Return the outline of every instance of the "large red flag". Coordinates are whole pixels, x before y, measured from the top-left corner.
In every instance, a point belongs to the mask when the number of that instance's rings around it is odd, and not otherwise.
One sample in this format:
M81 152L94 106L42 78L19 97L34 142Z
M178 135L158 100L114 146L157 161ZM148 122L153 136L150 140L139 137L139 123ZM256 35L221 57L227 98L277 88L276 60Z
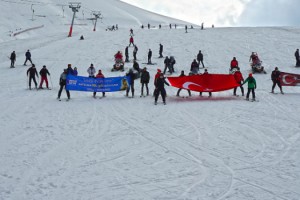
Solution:
M187 89L194 91L203 92L214 92L227 90L232 89L239 86L233 75L229 74L204 74L200 75L196 75L177 77L169 77L167 78L171 85L178 88Z
M281 72L280 75L280 81L282 86L300 86L300 76L299 74L295 74L283 72Z

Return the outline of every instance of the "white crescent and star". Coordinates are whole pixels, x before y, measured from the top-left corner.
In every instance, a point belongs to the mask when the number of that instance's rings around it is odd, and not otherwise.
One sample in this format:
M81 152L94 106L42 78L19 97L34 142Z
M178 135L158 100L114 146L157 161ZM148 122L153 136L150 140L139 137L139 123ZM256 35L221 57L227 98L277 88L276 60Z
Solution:
M186 82L181 86L185 89L189 89L189 87L190 85L194 85L202 87L201 85L191 82Z
M293 81L290 82L286 81L286 77L288 76L292 76L288 74L285 74L284 76L283 74L282 81L284 84L288 84L288 85L293 83L293 82L297 80L297 77L293 76L291 77L293 77Z

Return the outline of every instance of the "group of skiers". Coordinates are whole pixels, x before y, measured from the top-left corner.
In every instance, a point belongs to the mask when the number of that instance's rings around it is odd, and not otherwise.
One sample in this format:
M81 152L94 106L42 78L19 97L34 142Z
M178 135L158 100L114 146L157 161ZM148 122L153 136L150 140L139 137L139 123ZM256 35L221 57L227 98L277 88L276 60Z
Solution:
M39 73L41 77L41 82L40 80L39 88L37 87L38 85L36 79L36 77L39 78L39 76L36 69L35 64L31 64L33 65L27 70L27 74L29 82L28 85L30 90L32 89L31 86L32 81L34 82L36 90L37 89L43 89L43 82L45 81L47 90L48 89L50 89L49 86L47 75L51 76L46 66L44 64L43 66Z

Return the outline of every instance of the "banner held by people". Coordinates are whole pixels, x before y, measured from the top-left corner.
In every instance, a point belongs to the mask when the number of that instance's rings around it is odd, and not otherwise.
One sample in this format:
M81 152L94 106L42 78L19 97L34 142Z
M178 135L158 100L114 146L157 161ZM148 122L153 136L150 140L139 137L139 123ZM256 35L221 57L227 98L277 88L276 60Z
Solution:
M130 77L125 76L119 77L98 78L94 78L79 76L68 75L67 77L67 81L66 88L68 90L82 91L93 92L113 92L126 90L130 85Z
M283 72L280 72L280 80L281 86L300 86L300 74L295 74Z
M172 86L177 88L188 89L193 91L204 92L215 92L227 90L232 89L239 86L240 84L236 82L236 81L233 75L229 74L204 74L200 75L195 75L179 77L169 77L167 78L171 85Z

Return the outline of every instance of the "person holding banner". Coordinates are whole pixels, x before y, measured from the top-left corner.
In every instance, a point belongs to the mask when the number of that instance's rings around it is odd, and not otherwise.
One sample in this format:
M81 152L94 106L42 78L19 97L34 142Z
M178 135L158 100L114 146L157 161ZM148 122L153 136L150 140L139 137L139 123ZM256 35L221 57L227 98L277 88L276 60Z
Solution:
M162 73L160 73L160 75L157 79L155 83L156 92L155 93L155 105L157 105L157 102L159 94L161 94L163 101L163 102L166 106L166 99L165 101L166 95L166 91L164 87L165 84L169 86L169 83L167 83L164 77L164 74Z
M273 82L272 89L271 93L274 93L274 91L276 84L277 84L280 89L282 95L283 94L284 94L282 90L282 87L280 81L280 70L279 72L278 67L275 67L275 71L274 69L271 74L271 78Z
M240 68L238 67L234 74L234 77L237 82L238 83L240 84L240 88L242 93L242 96L244 96L244 89L242 85L242 83L244 80L244 79L241 72L240 73ZM237 87L235 87L234 90L233 95L236 96Z
M203 75L204 75L208 74L208 70L206 69L205 68ZM213 96L212 95L212 92L209 92L209 97ZM201 93L200 91L199 96L202 96L202 92Z
M186 76L184 73L184 72L182 69L180 76L178 77L182 77ZM179 88L176 95L177 96L179 97L180 92L182 89L183 88ZM187 90L190 97L191 96L191 92L188 88Z
M59 82L60 86L60 89L59 90L57 99L60 101L60 98L63 88L66 87L67 73L68 73L67 69L64 69L64 72L61 74ZM70 98L70 94L69 90L66 89L66 94L67 92L68 101Z
M296 63L296 67L300 67L300 60L299 53L299 49L297 49L295 53Z
M130 90L131 90L132 96L133 99L134 95L134 85L135 75L132 69L130 69L128 73L125 75L130 77L130 87L127 88L126 93L127 98Z
M97 76L96 74L96 78L105 78L103 74L102 75L102 70L99 70ZM93 95L94 98L96 98L96 92L94 92ZM105 97L105 92L102 92L102 97Z
M256 85L256 81L253 77L252 73L250 73L248 77L244 82L243 85L246 83L248 83L248 89L246 97L246 100L249 101L249 97L251 91L252 93L252 101L255 101L255 93Z
M89 77L94 78L95 76L96 71L93 65L94 64L91 64L87 71L89 75Z

